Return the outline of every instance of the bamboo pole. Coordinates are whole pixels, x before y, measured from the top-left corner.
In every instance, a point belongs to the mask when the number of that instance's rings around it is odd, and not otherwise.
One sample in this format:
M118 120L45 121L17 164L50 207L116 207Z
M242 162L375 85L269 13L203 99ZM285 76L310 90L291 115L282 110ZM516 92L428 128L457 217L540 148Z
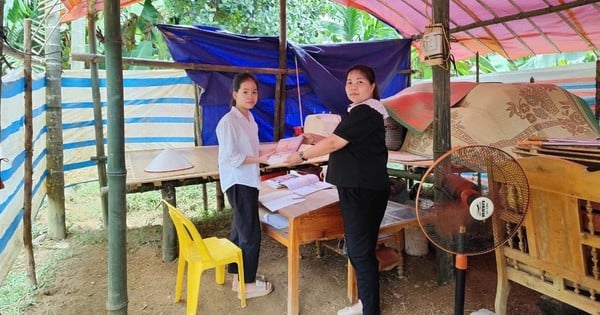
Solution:
M96 156L91 158L96 161L98 176L102 216L104 228L108 229L108 196L101 192L106 191L107 184L106 163L106 159L104 143L104 135L103 118L100 91L99 82L98 67L98 63L90 63L90 70L92 91L94 122L96 149ZM95 33L96 25L96 0L89 0L88 5L87 24L88 22L88 40L89 50L91 54L96 54L97 50Z
M32 204L33 174L33 124L32 72L31 49L32 45L31 34L31 19L24 19L24 47L25 55L23 60L25 85L24 102L24 117L25 133L24 148L25 152L24 169L24 196L23 205L24 209L23 220L23 241L27 259L27 273L31 285L37 288L37 283L35 261L33 250L32 237Z
M596 106L594 107L596 114L596 122L600 121L600 60L596 60Z
M126 175L124 141L124 109L122 43L120 29L120 0L105 0L104 5L104 19L107 83L107 124L108 146L108 167L107 172L108 188L108 295L106 307L109 314L127 314L128 302L127 286L126 223Z
M48 18L46 21L46 34L47 42L45 50L46 62L46 104L47 108L46 119L47 133L46 142L47 156L46 154L47 177L46 181L48 212L48 237L55 239L64 239L66 235L63 160L63 145L61 83L62 65L60 32L56 26L59 24L60 14L57 8L52 8L53 11L48 13Z
M169 61L152 60L148 59L127 57L123 57L122 60L123 65L131 65L144 66L158 68L193 70L210 71L235 73L244 72L263 74L294 74L296 69L262 68L214 65L191 63L184 63ZM83 54L75 53L71 55L71 59L75 61L83 61L93 63L106 63L106 59L105 56L92 54Z
M434 95L433 145L433 149L434 159L437 159L451 148L450 109L450 64L448 60L449 48L449 35L448 31L449 19L449 0L433 0L433 15L434 23L442 24L444 31L443 39L445 48L443 53L444 63L438 66L434 66L432 70L432 80ZM437 273L437 282L442 285L447 284L453 280L453 259L452 255L436 247ZM436 177L435 181L442 180ZM435 195L436 201L439 196Z

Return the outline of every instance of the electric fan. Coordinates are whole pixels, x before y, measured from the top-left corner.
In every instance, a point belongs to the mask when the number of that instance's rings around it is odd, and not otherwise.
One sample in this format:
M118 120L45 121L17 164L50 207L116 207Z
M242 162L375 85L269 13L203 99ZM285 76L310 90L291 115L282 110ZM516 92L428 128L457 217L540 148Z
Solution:
M425 235L434 245L442 250L455 255L456 280L455 299L455 314L463 315L464 309L465 275L467 264L467 256L483 254L492 251L514 237L523 221L528 208L529 196L529 185L524 171L514 158L501 149L482 145L474 145L454 148L438 158L426 172L418 187L416 199L416 211L418 222ZM433 199L425 199L425 191L433 192Z

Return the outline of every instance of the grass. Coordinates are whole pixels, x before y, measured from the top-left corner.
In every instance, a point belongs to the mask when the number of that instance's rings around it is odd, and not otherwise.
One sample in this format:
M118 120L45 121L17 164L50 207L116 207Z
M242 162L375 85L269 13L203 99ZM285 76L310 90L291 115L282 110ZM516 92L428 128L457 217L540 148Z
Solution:
M23 314L28 306L36 303L36 296L52 285L56 277L56 269L73 255L73 250L53 250L44 255L43 259L39 259L39 253L35 244L34 253L36 261L37 288L30 285L27 273L27 262L24 254L20 255L0 287L0 315ZM65 202L68 239L77 245L99 245L107 243L107 235L103 227L98 182L91 182L65 188ZM127 245L129 251L134 251L145 245L160 248L162 228L162 210L160 202L161 195L159 190L142 193L126 194L128 216ZM201 186L186 186L177 188L177 206L197 224L200 232L207 235L227 236L231 220L231 209L227 208L222 211L216 211L215 183L207 183L208 208L203 210L203 198ZM45 205L43 205L32 227L33 239L43 235L48 231L44 221ZM61 242L48 240L42 242L55 243Z

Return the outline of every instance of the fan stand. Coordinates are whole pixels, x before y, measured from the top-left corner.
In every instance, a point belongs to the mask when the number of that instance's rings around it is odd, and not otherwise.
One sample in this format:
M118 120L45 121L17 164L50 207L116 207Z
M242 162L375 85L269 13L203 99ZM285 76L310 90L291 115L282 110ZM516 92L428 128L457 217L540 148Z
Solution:
M465 291L467 263L468 259L467 258L468 256L464 254L465 238L466 228L462 225L459 230L459 234L457 236L457 253L455 259L456 276L455 283L455 315L463 315L464 313Z
M422 177L415 200L415 207L419 225L427 238L437 247L444 251L455 255L455 315L464 315L467 256L487 253L504 244L516 234L525 216L529 201L529 185L523 170L514 158L504 151L490 146L472 145L452 149L441 156L431 165ZM434 197L431 203L420 206L421 192L425 184L433 183ZM495 220L503 221L507 224L495 224ZM496 227L499 232L493 232Z

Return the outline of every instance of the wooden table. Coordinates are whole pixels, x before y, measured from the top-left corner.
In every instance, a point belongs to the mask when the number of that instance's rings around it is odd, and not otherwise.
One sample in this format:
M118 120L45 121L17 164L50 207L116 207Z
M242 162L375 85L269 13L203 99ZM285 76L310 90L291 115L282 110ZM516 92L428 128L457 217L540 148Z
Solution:
M300 246L317 241L341 238L344 232L343 224L337 191L336 189L325 189L306 196L305 201L282 208L277 212L288 219L289 224L287 228L278 229L263 222L262 227L265 233L283 245L287 247L288 273L288 291L287 314L299 314L299 274ZM387 212L381 227L381 233L398 233L406 227L418 225L416 217L405 219L395 211ZM355 277L352 267L349 263L348 273L349 278L347 295L351 302L356 300ZM261 194L265 194L275 190L263 182L261 189ZM261 218L270 211L261 206ZM405 207L409 206L399 205Z
M172 149L187 159L194 167L182 170L163 172L146 172L145 169L152 161L155 157L161 153L164 149L143 150L129 151L125 152L125 158L127 171L126 184L126 193L142 192L161 189L162 198L176 206L176 192L175 187L189 185L206 183L218 180L218 167L217 160L218 146L203 146L201 147L191 147ZM162 261L169 262L173 261L177 258L178 252L176 231L168 213L168 208L163 204L162 245Z
M201 184L218 181L219 177L218 168L218 146L200 146L196 147L175 148L171 149L186 158L194 167L188 169L164 172L146 172L146 167L165 149L138 150L125 152L125 157L127 174L126 181L126 192L130 193L160 190L163 199L176 206L176 187L181 186ZM177 257L177 238L175 230L168 213L168 208L163 204L162 258L164 262L174 261ZM326 156L307 160L299 167L322 164L328 160ZM262 174L284 169L290 169L284 165L271 165L261 169ZM260 143L260 151L266 151L273 147L275 143ZM218 193L221 199L223 199L222 193Z
M199 147L174 148L173 151L186 158L194 167L182 170L163 172L148 172L144 169L165 149L138 150L125 152L125 156L127 172L126 186L128 192L140 192L154 190L160 188L167 182L173 182L177 186L181 186L218 180L218 146L203 146Z
M218 146L198 146L172 149L186 158L194 166L189 169L165 172L148 172L144 170L154 158L165 149L138 150L125 152L125 157L127 173L126 182L126 192L130 193L160 190L163 199L176 206L176 187L181 186L203 184L210 182L218 181ZM168 208L163 205L162 259L166 262L171 262L177 258L177 245L176 232L168 214ZM389 151L389 161L406 164L423 163L423 157L397 151ZM323 156L310 159L298 167L323 164L327 162L328 156ZM280 170L290 169L284 165L271 165L261 169L261 173L265 174ZM261 143L261 150L265 151L274 147L275 143ZM303 144L300 150L305 150L308 146ZM219 198L223 198L222 193Z

